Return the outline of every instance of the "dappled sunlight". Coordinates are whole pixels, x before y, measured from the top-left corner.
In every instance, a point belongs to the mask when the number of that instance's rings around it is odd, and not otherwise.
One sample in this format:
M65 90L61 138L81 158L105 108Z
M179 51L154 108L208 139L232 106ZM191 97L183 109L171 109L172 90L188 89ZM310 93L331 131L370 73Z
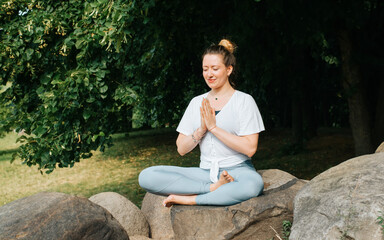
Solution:
M88 197L96 193L94 189L100 188L104 185L117 184L121 184L136 176L137 170L128 165L113 159L107 159L102 161L91 158L83 160L72 168L59 168L50 174L40 174L36 167L27 167L17 160L12 164L7 161L3 161L0 165L0 174L2 181L2 186L0 190L1 201L0 205L22 197L28 196L41 191L56 191Z
M137 178L140 171L147 167L155 165L164 164L186 166L198 166L199 152L194 150L189 156L181 158L177 153L175 146L175 135L173 133L164 135L122 138L118 139L114 142L114 146L106 148L105 152L95 151L92 152L93 156L88 159L84 159L75 164L73 168L57 168L51 173L42 175L36 166L29 167L21 163L20 159L10 164L11 154L3 154L0 159L0 179L2 186L0 189L0 206L17 199L34 194L38 192L47 191L63 192L80 196L89 197L100 192L111 191L122 194L136 204L140 205L145 192L138 184Z

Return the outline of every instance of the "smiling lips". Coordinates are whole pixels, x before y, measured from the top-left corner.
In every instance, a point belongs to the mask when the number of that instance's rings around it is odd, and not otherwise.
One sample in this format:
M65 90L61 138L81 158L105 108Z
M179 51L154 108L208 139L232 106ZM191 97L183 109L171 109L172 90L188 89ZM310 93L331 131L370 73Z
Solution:
M216 80L214 79L208 79L209 84L210 83L212 83Z

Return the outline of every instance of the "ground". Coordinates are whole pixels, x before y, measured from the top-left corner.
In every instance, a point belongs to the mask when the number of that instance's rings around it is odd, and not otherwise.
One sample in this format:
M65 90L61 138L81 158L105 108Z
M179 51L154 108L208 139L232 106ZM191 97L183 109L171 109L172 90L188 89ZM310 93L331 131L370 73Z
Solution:
M118 134L114 136L115 145L103 153L95 152L92 158L83 160L70 169L57 169L53 173L41 175L36 167L28 167L17 160L13 164L9 162L18 145L14 143L18 134L10 133L4 138L0 140L0 180L1 184L0 193L0 206L14 200L43 191L58 191L88 197L101 192L111 191L120 193L139 206L145 193L138 185L137 178L140 171L148 166L160 165L199 166L199 149L182 157L178 155L175 144L177 133L172 129L138 132L127 134ZM309 180L320 173L354 156L352 137L350 131L343 129L320 129L316 137L306 142L304 148L300 149L290 143L290 129L264 131L260 136L258 150L252 159L256 169L271 169L276 168L286 171L299 178Z

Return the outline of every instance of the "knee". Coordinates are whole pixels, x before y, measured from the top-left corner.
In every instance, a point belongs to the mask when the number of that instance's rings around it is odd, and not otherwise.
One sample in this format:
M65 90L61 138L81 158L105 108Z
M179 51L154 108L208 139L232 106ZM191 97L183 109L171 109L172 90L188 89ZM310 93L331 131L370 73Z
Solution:
M261 177L259 178L252 179L254 180L250 182L250 194L253 196L251 197L256 197L260 195L263 191L264 187L264 184L262 179Z
M140 172L138 179L139 184L143 189L147 190L151 188L151 184L153 181L151 179L151 175L153 178L153 175L154 167L149 167Z
M264 188L264 184L262 179L260 175L258 173L257 175L250 177L245 180L246 184L243 185L247 188L243 190L246 192L247 198L251 198L259 196L262 192Z

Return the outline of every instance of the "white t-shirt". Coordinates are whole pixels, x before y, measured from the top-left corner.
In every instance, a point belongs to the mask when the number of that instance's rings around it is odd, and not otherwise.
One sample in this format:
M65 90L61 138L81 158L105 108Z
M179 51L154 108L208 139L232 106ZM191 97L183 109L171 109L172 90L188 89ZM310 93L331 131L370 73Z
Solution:
M216 116L216 126L232 134L239 136L251 135L265 130L260 113L255 101L251 95L236 90L228 102L220 111ZM210 169L210 178L212 182L217 182L218 178L219 168L234 166L249 159L249 157L228 147L218 139L211 133L208 131L199 144L201 153L200 160L200 167L204 169ZM207 92L192 99L187 108L177 128L177 131L187 136L192 135L194 131L201 126L200 108L203 98L207 98L208 94Z

